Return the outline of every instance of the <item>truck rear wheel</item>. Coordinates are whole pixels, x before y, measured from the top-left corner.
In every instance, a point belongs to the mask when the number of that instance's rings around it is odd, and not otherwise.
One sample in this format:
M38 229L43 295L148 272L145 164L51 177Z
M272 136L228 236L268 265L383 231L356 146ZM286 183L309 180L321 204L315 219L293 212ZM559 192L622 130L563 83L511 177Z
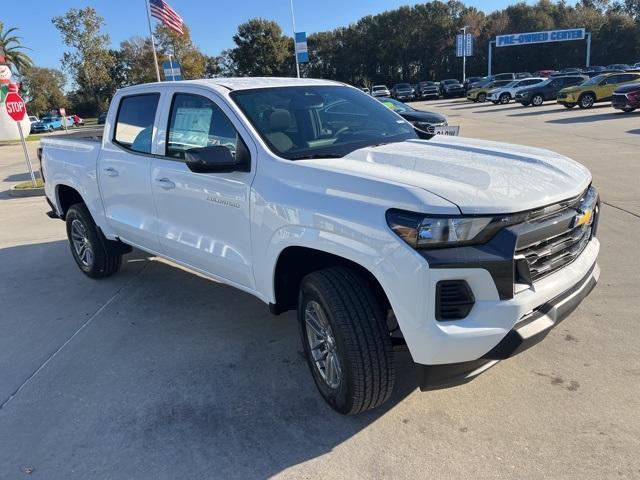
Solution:
M117 252L112 249L108 248L108 241L98 229L87 208L83 203L77 203L70 207L66 215L66 229L72 255L78 266L86 275L92 278L102 278L110 276L118 271L122 262L122 253Z
M390 397L394 384L393 350L383 311L366 282L357 272L345 267L332 267L309 274L303 280L299 291L298 316L303 346L312 375L319 391L332 408L343 414L357 414L382 405Z

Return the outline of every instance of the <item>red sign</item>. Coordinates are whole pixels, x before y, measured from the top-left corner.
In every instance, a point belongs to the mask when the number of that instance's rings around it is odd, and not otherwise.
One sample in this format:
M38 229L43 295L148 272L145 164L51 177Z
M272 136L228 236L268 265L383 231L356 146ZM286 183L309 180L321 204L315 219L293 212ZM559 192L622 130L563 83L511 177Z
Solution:
M5 103L7 112L12 119L17 122L22 121L26 113L26 108L24 100L20 96L18 93L10 92L5 99Z

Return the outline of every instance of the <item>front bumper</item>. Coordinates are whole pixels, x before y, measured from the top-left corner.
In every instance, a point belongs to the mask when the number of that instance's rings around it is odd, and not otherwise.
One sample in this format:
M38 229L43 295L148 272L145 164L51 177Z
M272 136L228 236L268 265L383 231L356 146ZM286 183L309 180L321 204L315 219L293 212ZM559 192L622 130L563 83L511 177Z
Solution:
M500 361L511 357L533 346L543 340L549 332L577 308L584 298L586 298L596 285L600 274L600 268L596 262L577 284L523 316L499 343L487 353L476 360L451 364L433 365L417 365L417 370L419 387L423 391L450 387L466 383L493 366Z
M627 97L617 98L619 97L614 97L611 102L611 106L616 109L621 109L632 108L636 109L640 108L640 101L629 99Z

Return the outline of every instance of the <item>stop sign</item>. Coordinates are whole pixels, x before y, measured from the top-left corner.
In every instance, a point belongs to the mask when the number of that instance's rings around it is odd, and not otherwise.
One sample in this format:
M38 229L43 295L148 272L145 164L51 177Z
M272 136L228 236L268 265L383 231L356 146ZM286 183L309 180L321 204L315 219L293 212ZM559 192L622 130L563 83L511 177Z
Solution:
M18 122L22 121L26 113L26 108L24 100L20 96L20 95L14 92L10 92L5 99L6 110L9 115L14 121Z

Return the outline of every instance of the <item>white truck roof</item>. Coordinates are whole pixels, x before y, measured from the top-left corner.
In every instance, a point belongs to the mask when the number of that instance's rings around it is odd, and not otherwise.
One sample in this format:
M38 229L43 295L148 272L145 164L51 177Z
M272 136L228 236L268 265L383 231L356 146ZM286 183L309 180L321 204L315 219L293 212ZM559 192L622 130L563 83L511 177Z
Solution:
M178 84L198 85L212 87L221 87L227 90L239 90L274 87L305 86L336 85L344 85L343 83L329 80L305 78L281 77L221 77L217 78L179 81L177 82L161 82L160 85L168 87ZM146 89L151 85L159 86L157 82L137 85L120 89L121 92L132 92L137 90Z

